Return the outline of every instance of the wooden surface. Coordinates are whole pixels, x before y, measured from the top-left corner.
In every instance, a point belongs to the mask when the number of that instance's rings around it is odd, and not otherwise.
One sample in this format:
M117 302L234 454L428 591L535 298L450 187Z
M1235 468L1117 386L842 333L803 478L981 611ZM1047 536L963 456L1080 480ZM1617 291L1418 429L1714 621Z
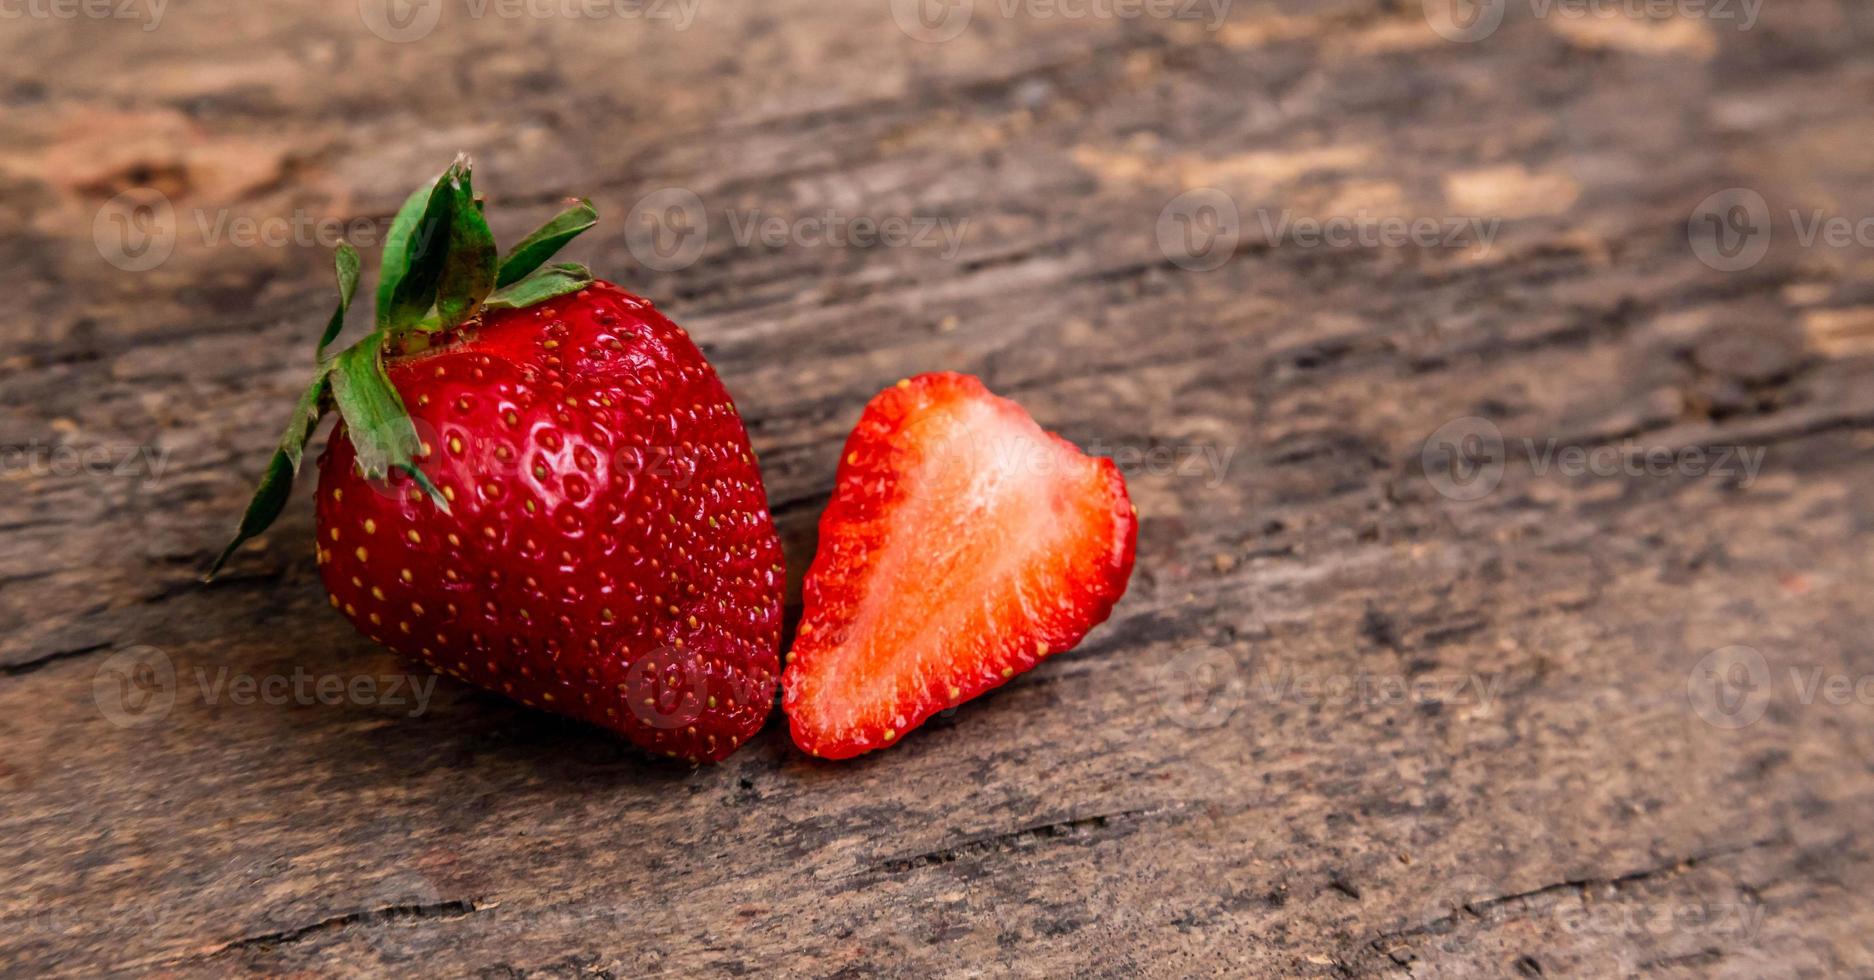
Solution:
M1520 2L1491 37L1456 44L1431 31L1418 3L1236 4L1224 24L1016 13L984 0L955 40L914 39L876 2L702 0L692 20L446 15L426 38L390 44L366 30L357 2L171 2L160 19L0 19L0 258L7 288L0 390L0 972L15 974L779 975L1838 976L1874 974L1868 810L1874 799L1874 681L1874 498L1874 248L1801 240L1786 215L1874 216L1874 13L1850 0L1777 0L1754 23L1573 18ZM240 700L215 678L389 678L405 670L327 610L316 579L305 496L212 587L197 583L265 461L331 302L327 248L209 236L219 218L381 219L459 148L473 152L508 241L573 193L591 194L605 219L572 256L656 301L704 345L748 418L790 561L790 624L841 440L872 392L920 369L971 370L1076 442L1124 454L1142 525L1131 592L1086 644L885 751L848 764L813 763L792 749L779 718L726 764L696 770L642 760L616 740L442 680L424 705L346 694L334 704ZM726 219L819 217L963 222L958 249L737 242ZM1567 474L1524 453L1522 440L1567 446L1761 451L1761 472ZM1497 220L1488 248L1308 243L1281 215ZM1709 195L1731 187L1763 194L1777 227L1762 261L1727 273L1698 257L1687 224ZM1449 421L1479 417L1509 446L1499 487L1473 501L1441 492L1420 450ZM695 193L712 226L698 262L659 272L626 218L643 196L670 187ZM1218 227L1173 199L1207 186L1238 207L1238 234L1221 268L1198 272L1157 234ZM116 195L171 203L174 251L152 269L110 248Z

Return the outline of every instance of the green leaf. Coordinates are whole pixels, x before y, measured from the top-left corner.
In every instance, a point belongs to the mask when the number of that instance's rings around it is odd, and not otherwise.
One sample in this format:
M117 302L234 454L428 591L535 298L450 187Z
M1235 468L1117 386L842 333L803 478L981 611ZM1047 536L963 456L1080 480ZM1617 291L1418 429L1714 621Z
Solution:
M490 295L484 305L489 309L514 309L528 307L562 295L576 292L592 284L594 278L585 267L576 263L559 263L542 269L511 285L500 289Z
M598 214L587 199L579 199L576 203L554 217L513 248L501 261L496 288L506 287L519 281L538 268L570 240L594 226Z
M393 219L385 241L380 263L380 273L375 300L379 326L383 325L385 312L389 310L394 294L409 270L410 258L408 251L412 234L421 220L435 189L449 175L446 171L437 181L413 191L400 207Z
M374 334L342 352L334 363L332 377L334 398L355 449L359 467L367 479L384 479L393 464L402 464L411 459L419 446L418 436L398 392L391 383L383 366L381 352L382 334Z
M204 578L212 579L242 544L263 532L277 519L289 498L303 458L304 446L327 408L329 372L322 369L313 383L300 397L292 417L244 514L234 537L217 557Z
M283 452L276 449L257 490L244 513L236 535L216 558L204 577L204 581L212 580L242 544L264 531L281 513L290 495L295 475L294 468Z
M317 350L317 358L323 363L326 348L335 340L342 331L345 317L356 291L361 268L361 260L358 252L348 243L340 242L334 257L336 275L340 291L340 300L320 340Z
M413 193L396 215L385 245L377 297L377 322L379 329L399 329L422 318L434 303L447 252L457 181L465 175L468 165L466 157L459 157L430 188Z
M491 231L480 209L476 206L468 173L465 169L459 182L452 190L453 213L450 221L446 255L438 285L435 303L440 327L444 329L452 328L474 316L495 286L497 269L497 250Z
M329 407L330 373L322 369L310 387L300 397L288 426L280 441L279 450L287 455L295 471L300 467L304 446L321 418Z
M382 363L383 334L376 333L338 355L332 370L332 393L364 477L374 480L384 480L393 468L411 473L440 509L448 514L450 507L432 483L416 471L415 457L421 442L399 393L389 379Z

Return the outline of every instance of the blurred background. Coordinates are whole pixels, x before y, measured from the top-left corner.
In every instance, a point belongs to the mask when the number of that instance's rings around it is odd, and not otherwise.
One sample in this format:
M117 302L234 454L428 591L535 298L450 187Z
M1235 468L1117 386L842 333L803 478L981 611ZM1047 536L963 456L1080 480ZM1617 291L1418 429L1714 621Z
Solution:
M1874 8L1855 0L772 0L0 0L0 683L0 973L222 975L232 972L570 976L748 972L1077 975L1850 975L1871 972L1865 820L1874 763L1867 449L1874 440ZM351 240L371 268L397 203L462 150L473 155L498 240L515 241L573 196L591 197L602 221L565 254L654 302L699 340L746 417L789 557L789 624L843 437L871 393L918 370L968 370L1125 471L1143 521L1132 592L1088 644L879 755L840 768L803 760L778 723L722 766L694 771L645 763L611 739L397 664L324 608L304 496L211 587L198 582L270 452L331 303L331 247ZM370 678L371 697L242 703L216 677Z

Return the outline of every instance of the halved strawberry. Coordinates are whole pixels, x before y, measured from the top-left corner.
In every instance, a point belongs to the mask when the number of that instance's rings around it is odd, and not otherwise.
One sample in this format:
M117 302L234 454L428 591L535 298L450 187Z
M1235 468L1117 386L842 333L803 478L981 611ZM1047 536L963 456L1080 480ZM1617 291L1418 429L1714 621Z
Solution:
M1110 459L1087 456L1062 438L1042 430L1019 405L990 393L975 377L945 371L902 380L870 401L845 448L832 499L821 520L818 552L805 580L803 620L784 671L784 705L795 742L808 754L845 759L893 743L933 714L995 688L1051 654L1069 649L1108 615L1126 586L1134 561L1137 521L1121 475Z

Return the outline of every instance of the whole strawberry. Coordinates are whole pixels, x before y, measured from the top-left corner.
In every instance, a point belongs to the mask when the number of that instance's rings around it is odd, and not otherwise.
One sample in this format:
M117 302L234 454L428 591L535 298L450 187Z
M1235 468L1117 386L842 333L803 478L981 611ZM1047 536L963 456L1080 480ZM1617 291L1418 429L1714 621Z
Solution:
M642 300L569 264L540 268L552 251L594 222L592 208L581 201L498 261L463 160L413 197L394 221L379 289L377 331L322 365L229 552L272 520L284 503L304 442L328 401L342 418L320 463L316 554L332 604L372 639L439 671L518 700L616 730L646 749L695 762L721 759L760 729L774 701L784 576L780 547L743 423L711 366L683 331ZM356 281L356 253L340 248L341 305L325 340L334 337Z

